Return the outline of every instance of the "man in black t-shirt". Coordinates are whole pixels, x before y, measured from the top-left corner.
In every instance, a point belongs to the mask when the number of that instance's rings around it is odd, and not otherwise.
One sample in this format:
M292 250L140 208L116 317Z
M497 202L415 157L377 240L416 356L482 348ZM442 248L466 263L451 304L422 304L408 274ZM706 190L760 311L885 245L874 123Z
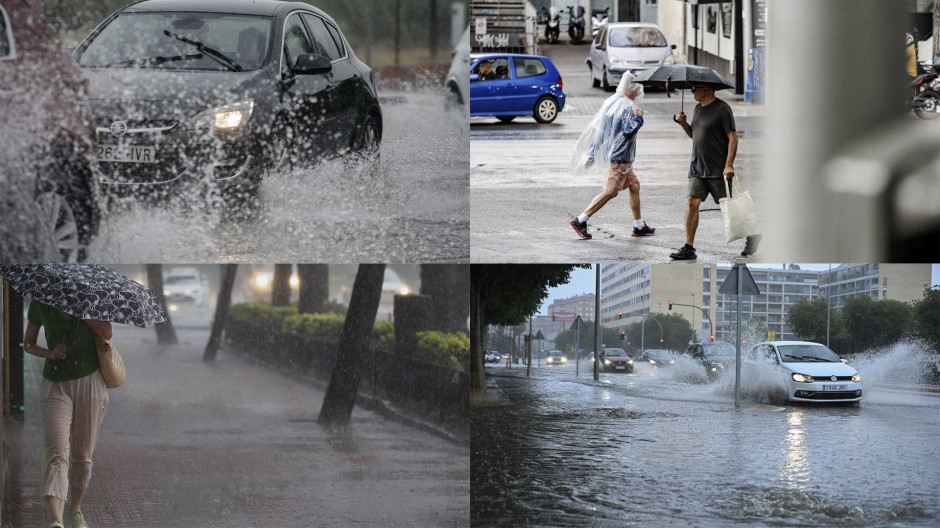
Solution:
M691 125L687 122L685 113L676 114L675 120L693 141L693 145L689 177L688 206L685 219L686 237L686 244L669 257L678 260L689 260L696 259L695 249L693 245L699 219L699 207L702 201L711 195L717 204L720 198L727 197L723 178L730 180L734 177L734 163L738 141L733 114L729 105L715 96L715 88L706 84L697 84L692 87L693 97L698 103L693 112L693 120ZM760 235L748 237L742 256L748 256L756 252Z

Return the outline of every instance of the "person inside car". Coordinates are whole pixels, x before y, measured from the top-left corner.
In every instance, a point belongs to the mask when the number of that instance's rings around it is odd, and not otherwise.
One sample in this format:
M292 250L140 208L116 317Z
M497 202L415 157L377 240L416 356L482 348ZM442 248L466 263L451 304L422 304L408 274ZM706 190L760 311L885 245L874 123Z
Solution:
M479 67L479 75L481 81L495 80L497 78L495 72L492 71L492 65L491 61L487 60L482 62Z

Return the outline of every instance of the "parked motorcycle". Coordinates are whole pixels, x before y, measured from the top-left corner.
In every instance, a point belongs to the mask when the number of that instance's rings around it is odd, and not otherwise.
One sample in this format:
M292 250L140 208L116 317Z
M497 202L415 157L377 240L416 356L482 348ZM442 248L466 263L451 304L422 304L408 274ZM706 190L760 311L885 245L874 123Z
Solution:
M600 31L603 25L607 24L608 20L609 11L609 7L602 10L596 9L592 11L592 37L596 40L597 35Z
M909 110L913 110L918 117L924 119L934 119L940 116L940 93L930 86L937 86L938 78L937 73L933 72L919 75L910 82L906 104Z
M569 19L568 30L572 43L577 44L582 42L584 35L584 26L585 22L584 17L584 8L579 5L574 6L567 6L569 11Z
M545 14L546 27L545 28L545 38L548 43L553 43L557 42L559 38L561 18L557 8L551 7L547 11L545 7L542 7L543 14Z

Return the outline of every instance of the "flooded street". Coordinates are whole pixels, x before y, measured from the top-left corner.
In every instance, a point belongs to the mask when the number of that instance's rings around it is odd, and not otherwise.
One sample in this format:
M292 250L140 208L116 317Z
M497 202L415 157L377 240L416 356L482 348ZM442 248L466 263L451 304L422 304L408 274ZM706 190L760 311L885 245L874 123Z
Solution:
M859 406L772 404L774 381L758 372L743 388L742 407L735 412L733 374L707 384L699 366L682 364L658 370L638 361L634 373L602 373L595 383L589 361L581 361L577 378L574 365L534 368L527 379L525 366L487 365L488 398L472 408L471 519L474 526L517 525L540 526L723 526L744 522L775 526L936 526L940 517L940 474L937 463L940 452L940 395L905 375L903 384L866 383L903 363L886 361L858 362L865 394Z
M91 243L88 260L98 262L261 262L286 261L335 262L380 261L413 262L452 262L469 260L469 166L469 140L465 116L446 106L443 93L406 93L383 96L384 130L378 171L349 160L337 159L266 178L261 189L262 208L253 219L231 220L220 214L210 214L182 203L156 206L137 204L105 215L98 238Z

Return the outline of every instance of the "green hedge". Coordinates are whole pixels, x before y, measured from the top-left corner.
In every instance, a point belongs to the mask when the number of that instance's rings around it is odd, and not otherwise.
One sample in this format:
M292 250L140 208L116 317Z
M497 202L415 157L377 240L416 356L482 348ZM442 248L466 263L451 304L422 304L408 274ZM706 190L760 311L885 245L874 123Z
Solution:
M294 333L330 344L337 344L341 338L345 315L334 308L331 313L308 314L298 314L296 303L285 307L272 307L268 302L252 302L254 303L235 304L230 307L228 317L233 321L262 326L266 332L273 334L282 333ZM434 331L417 332L418 340L418 358L426 362L438 364L442 362L454 369L469 371L469 337L461 332L451 334ZM395 351L394 323L383 321L374 324L372 337L377 349L389 352Z
M419 358L424 361L433 362L443 361L453 368L459 370L469 371L470 347L470 341L468 336L462 332L452 334L433 331L417 331Z

